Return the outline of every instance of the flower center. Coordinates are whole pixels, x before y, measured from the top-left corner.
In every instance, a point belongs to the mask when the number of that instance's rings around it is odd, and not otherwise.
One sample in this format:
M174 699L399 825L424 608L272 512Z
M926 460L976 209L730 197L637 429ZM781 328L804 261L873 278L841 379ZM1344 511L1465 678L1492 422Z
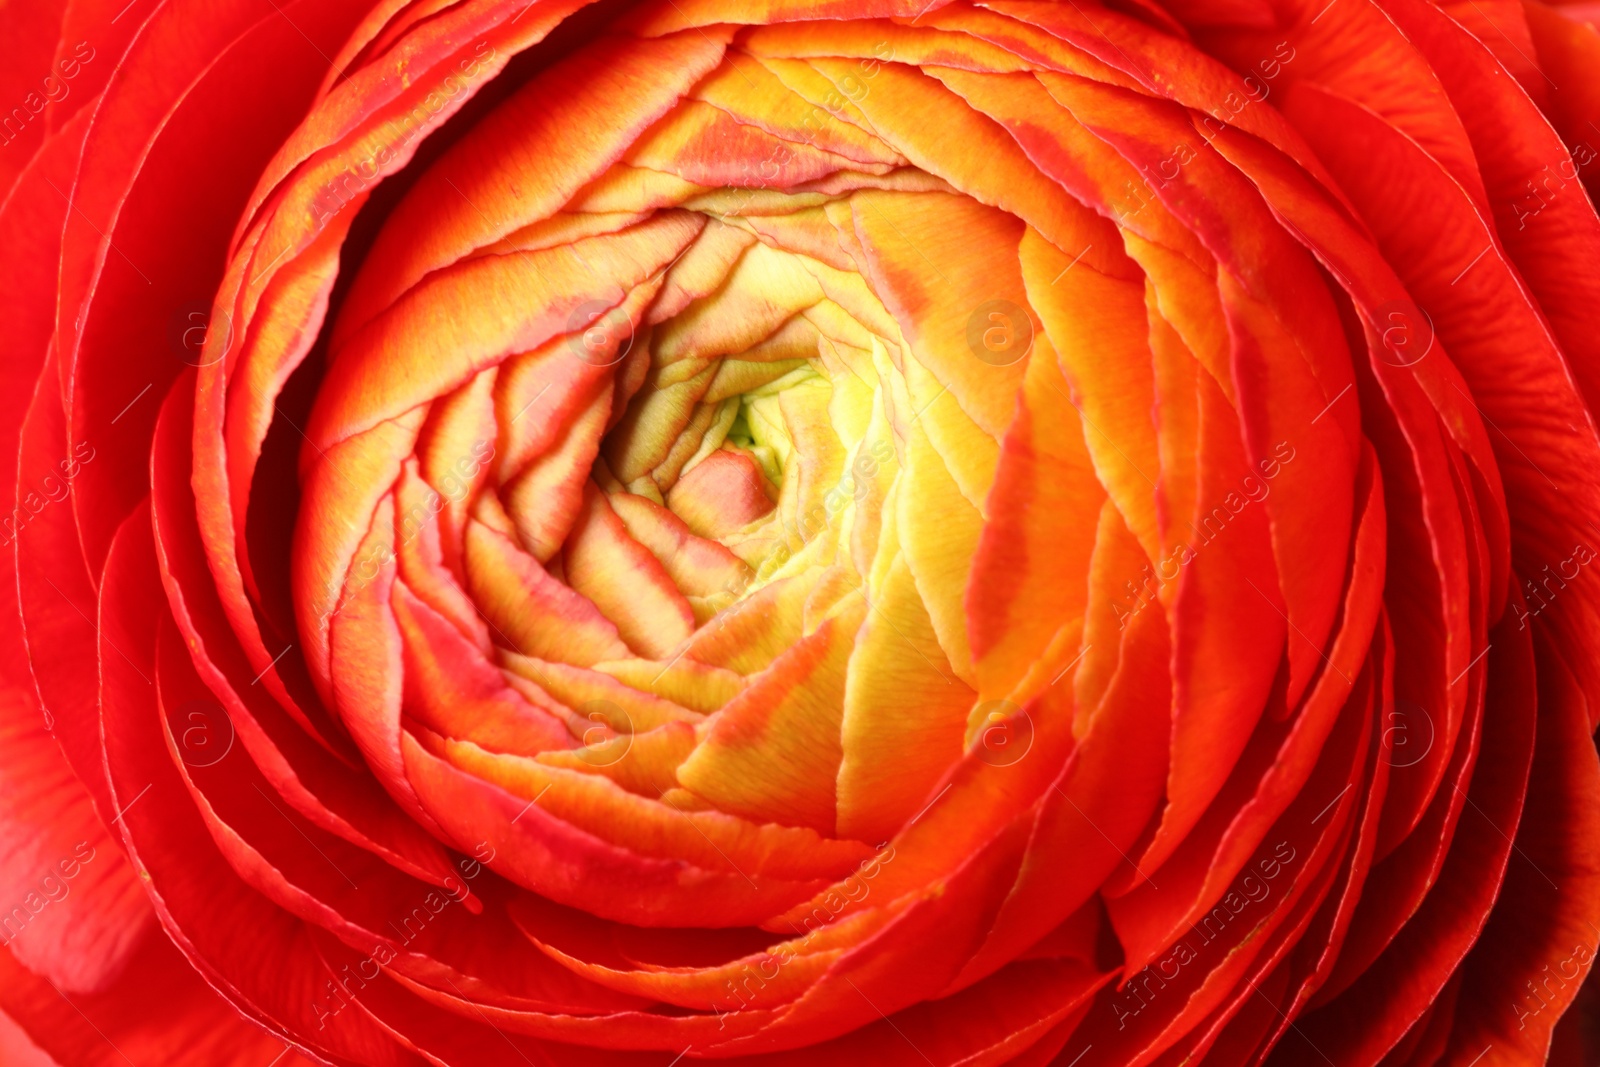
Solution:
M967 594L1002 446L1027 369L1032 326L1016 255L1027 230L1007 213L960 195L861 128L827 117L835 146L780 180L737 172L684 148L763 126L729 122L716 107L690 102L652 128L626 156L552 202L506 197L521 156L503 156L504 175L481 171L464 148L434 166L395 211L342 309L312 431L316 498L356 519L305 524L308 560L357 558L338 600L309 575L302 610L318 626L332 603L330 669L370 653L354 636L367 619L396 618L405 677L398 718L413 771L487 782L589 832L665 857L699 856L751 900L746 913L683 911L712 926L770 912L770 901L724 855L762 850L751 877L782 868L794 898L922 809L939 778L969 750L984 702L1015 689L1010 662L981 679L968 626ZM534 863L512 876L566 903L604 878L559 887ZM455 216L449 186L500 204L500 214ZM456 250L446 266L418 270L406 264L434 244ZM635 885L617 883L618 906L638 904ZM997 315L1015 329L992 342ZM450 807L442 784L430 803Z
M868 483L851 472L858 460L874 467L895 452L887 424L880 419L874 444L866 442L880 370L888 369L886 339L864 329L851 310L829 296L826 274L839 273L817 259L763 240L739 217L713 217L661 286L664 298L704 269L702 249L733 246L723 276L670 317L635 328L620 307L600 315L583 336L589 362L618 361L622 389L642 370L642 383L600 445L591 476L618 507L637 508L637 503L616 501L624 493L663 507L696 537L721 545L744 565L714 592L697 591L696 618L701 623L778 575L829 560L854 519L854 504ZM859 279L854 298L869 301L880 322L893 322ZM621 365L629 357L648 367Z

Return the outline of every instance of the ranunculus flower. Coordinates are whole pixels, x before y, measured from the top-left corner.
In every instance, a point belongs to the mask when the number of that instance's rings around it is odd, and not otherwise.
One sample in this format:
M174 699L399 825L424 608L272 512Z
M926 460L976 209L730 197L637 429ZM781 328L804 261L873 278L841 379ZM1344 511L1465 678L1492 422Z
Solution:
M0 7L5 99L0 245L7 490L0 898L2 1039L26 1063L657 1066L707 1057L751 1065L1529 1064L1543 1062L1600 940L1600 438L1599 33L1579 17L1529 0L991 0L459 0L29 0Z

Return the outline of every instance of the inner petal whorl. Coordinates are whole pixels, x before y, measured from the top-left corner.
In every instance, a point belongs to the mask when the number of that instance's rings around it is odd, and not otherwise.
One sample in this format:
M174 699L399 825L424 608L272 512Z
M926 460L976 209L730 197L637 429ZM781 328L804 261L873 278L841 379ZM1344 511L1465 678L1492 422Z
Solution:
M972 576L1006 433L1033 361L1054 358L1028 302L1017 260L1026 225L911 165L855 109L819 110L818 68L739 54L581 182L563 204L495 199L494 214L460 215L439 188L502 190L564 127L548 122L474 132L436 162L391 218L340 322L310 436L362 459L336 466L309 449L305 539L336 569L340 552L354 553L332 611L331 676L371 676L373 665L340 653L338 633L377 626L350 650L370 650L392 621L401 654L386 666L395 697L341 702L340 714L379 719L366 755L392 793L416 797L449 837L511 835L496 869L552 899L632 922L722 925L773 915L823 889L859 847L889 840L924 809L948 771L999 732L1032 728L1016 678L981 674L968 631ZM728 907L689 891L645 906L635 865L668 859L706 867ZM422 248L457 250L379 306L375 297ZM570 834L627 855L621 868L595 867ZM568 101L554 80L537 80L522 92L559 113ZM781 887L763 879L780 842L793 849ZM826 129L821 150L786 139L809 120ZM753 66L758 95L734 92L735 67ZM667 825L688 817L716 858ZM1066 627L1049 656L1066 663L1079 630ZM1072 719L1050 710L1058 751ZM1062 392L1054 369L1035 388ZM360 546L341 530L368 529Z

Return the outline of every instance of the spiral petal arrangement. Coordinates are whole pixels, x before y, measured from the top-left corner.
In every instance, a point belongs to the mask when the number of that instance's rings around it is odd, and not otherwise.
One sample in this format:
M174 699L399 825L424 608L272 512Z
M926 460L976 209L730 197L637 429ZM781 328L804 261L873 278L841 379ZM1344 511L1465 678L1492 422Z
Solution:
M0 1004L58 1063L96 1062L47 985L123 1014L109 1032L169 1062L254 1063L274 1048L328 1064L642 1064L1159 1065L1541 1063L1600 939L1600 587L1589 573L1600 514L1600 222L1586 190L1600 33L1553 8L1412 0L989 0L735 0L167 3L115 37L123 57L79 110L62 105L0 212L20 344L14 379L16 618L7 617L18 771L49 850L84 836L83 891L14 943ZM161 1038L138 1028L140 996L175 1020Z

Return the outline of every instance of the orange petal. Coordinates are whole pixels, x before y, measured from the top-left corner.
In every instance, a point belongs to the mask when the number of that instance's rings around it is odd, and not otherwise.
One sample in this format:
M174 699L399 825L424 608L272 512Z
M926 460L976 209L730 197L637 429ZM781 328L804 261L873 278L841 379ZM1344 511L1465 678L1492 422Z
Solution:
M842 755L840 733L847 665L863 607L828 619L781 657L713 718L703 744L679 769L678 778L685 787L721 808L754 819L810 827L832 835L836 820L835 784Z

